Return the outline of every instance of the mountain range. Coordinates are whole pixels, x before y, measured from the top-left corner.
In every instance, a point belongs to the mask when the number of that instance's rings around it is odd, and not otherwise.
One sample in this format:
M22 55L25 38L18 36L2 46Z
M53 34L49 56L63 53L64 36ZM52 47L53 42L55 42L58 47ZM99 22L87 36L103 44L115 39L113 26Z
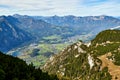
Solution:
M80 35L84 35L84 36L89 34L88 38L82 41L88 40L86 41L88 41L92 39L93 37L94 36L101 31L107 29L118 26L120 25L120 20L116 18L109 16L102 15L100 16L88 16L84 17L68 16L59 17L59 16L44 17L38 16L37 17L24 15L20 15L16 14L17 15L9 16L1 16L0 23L1 23L0 28L0 29L2 33L1 38L0 37L1 41L0 42L6 45L4 48L1 43L0 49L1 51L5 51L6 52L12 49L25 42L28 42L31 38L34 41L45 41L44 37L55 36L60 36L60 41L59 39L57 43L59 42L63 42L68 41L69 38L74 37ZM7 32L4 30L8 29L9 28L12 30L7 30ZM12 35L11 38L10 37L9 39L10 35ZM50 42L48 39L47 42ZM84 38L79 38L82 39ZM8 41L7 39L8 37ZM14 42L11 42L12 41Z
M49 23L61 26L65 26L71 28L74 32L76 34L80 34L78 35L82 34L86 34L91 32L97 34L101 31L107 29L112 28L110 27L115 27L120 25L120 20L111 16L102 15L100 16L92 16L78 17L70 15L71 16L65 16L61 17L57 16L47 17L38 17L38 19L41 19Z
M39 20L35 19L30 16L24 15L26 16L17 15L13 15L16 19L17 17L17 20L21 23L17 26L20 28L30 33L37 38L38 38L38 40L43 38L44 37L52 35L61 35L64 36L61 34L65 34L65 32L69 32L69 29L63 26L58 26L48 23L43 20Z
M8 16L1 16L0 23L1 34L0 37L0 44L1 42L0 50L4 52L9 52L6 54L8 54L19 57L19 58L23 59L29 63L33 62L38 68L40 65L43 66L48 58L54 54L59 53L62 49L71 44L79 40L81 40L84 42L88 42L94 38L99 32L108 29L113 29L119 26L120 24L120 20L117 18L110 16L100 15L102 16L91 16L79 17L70 15L68 16L61 16L63 17L57 16L46 17L42 16L32 16L22 15L14 14L16 15Z

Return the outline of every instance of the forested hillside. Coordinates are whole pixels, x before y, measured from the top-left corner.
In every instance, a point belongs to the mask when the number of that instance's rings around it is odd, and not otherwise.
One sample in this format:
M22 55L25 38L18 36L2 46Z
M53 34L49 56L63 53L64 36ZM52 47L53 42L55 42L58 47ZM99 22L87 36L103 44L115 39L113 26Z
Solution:
M107 31L103 31L98 34L95 39L93 39L90 43L86 44L80 41L74 44L69 46L65 49L63 50L58 54L54 56L52 56L44 66L44 70L47 71L52 74L56 74L58 75L60 79L66 80L119 80L120 78L120 71L119 73L120 67L120 35L120 30L105 30Z
M53 75L48 75L47 71L46 73L41 71L40 69L34 69L36 68L32 65L34 64L31 64L27 65L25 61L22 60L15 57L14 57L7 55L4 54L0 52L0 80L58 80L57 76Z

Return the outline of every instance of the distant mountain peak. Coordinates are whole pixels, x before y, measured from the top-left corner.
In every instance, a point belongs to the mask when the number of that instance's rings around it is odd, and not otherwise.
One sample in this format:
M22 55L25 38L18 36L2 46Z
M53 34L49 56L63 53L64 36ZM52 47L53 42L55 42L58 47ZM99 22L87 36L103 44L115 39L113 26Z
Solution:
M15 17L20 16L22 15L18 14L14 14L13 16Z
M7 17L5 16L0 16L0 21L3 20L1 21L6 20Z

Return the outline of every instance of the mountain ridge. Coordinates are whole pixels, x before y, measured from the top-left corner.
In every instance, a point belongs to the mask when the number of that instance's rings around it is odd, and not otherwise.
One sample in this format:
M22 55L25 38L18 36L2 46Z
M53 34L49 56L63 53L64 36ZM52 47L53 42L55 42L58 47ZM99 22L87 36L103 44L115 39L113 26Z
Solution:
M0 35L1 33L0 38L0 45L1 43L0 50L1 50L5 52L21 44L22 43L27 42L25 41L30 41L31 39L29 34L28 34L24 31L16 27L16 24L13 24L12 21L14 18L12 17L10 18L5 16L1 16L0 19ZM16 21L15 23L17 23ZM15 42L17 43L14 43Z
M114 73L115 70L119 70L120 65L119 61L120 57L120 51L119 47L120 43L120 40L118 36L120 32L120 30L107 30L100 32L93 41L91 41L90 45L87 45L83 43L80 41L76 43L69 46L58 54L50 58L46 64L44 65L43 69L51 74L53 74L53 73L58 75L59 79L68 80L102 80L100 79L107 80L118 80L120 79L119 76L120 76L119 71L116 71L116 73ZM112 37L113 35L114 39L110 37ZM109 65L110 63L111 67ZM102 57L105 56L107 57ZM113 68L112 66L113 64Z
M38 19L41 19L49 23L62 26L70 27L71 29L75 31L75 33L80 34L78 35L83 34L91 33L96 35L97 34L103 30L105 30L113 27L114 26L119 26L120 24L120 20L117 18L110 16L105 15L95 16L91 16L79 17L78 15L78 17L71 15L67 16L59 16L61 17L57 16L43 17L38 17Z

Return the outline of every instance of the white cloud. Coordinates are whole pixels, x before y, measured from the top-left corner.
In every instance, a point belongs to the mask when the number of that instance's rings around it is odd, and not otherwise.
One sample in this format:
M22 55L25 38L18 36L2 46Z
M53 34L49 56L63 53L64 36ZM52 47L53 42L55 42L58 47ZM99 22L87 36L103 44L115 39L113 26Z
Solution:
M0 5L4 5L9 7L10 8L6 8L0 7L0 13L1 15L6 14L14 14L18 13L19 14L36 15L71 15L84 16L89 15L87 16L92 15L102 15L102 14L118 16L120 15L120 11L119 6L120 8L119 0L1 0L0 3Z

